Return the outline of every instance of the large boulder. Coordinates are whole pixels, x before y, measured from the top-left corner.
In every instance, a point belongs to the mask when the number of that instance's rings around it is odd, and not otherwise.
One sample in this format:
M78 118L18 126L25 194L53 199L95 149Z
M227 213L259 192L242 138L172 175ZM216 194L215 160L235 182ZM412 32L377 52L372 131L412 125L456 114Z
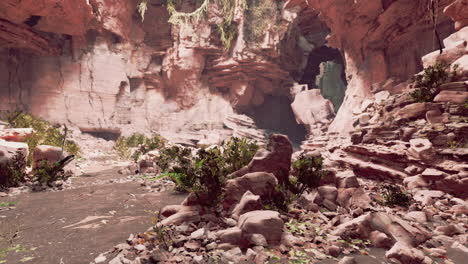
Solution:
M255 195L266 198L270 197L274 193L276 185L279 183L276 178L273 174L264 172L253 172L237 178L226 181L225 192L225 198L223 202L225 208L231 208L231 206L239 202L244 194L248 191Z
M67 154L68 153L64 152L62 148L53 146L45 145L39 145L33 150L33 154L32 157L34 166L38 165L39 163L44 161L50 163L54 163L59 161L63 159Z
M334 111L334 107L331 101L327 100L321 95L321 91L318 89L313 89L307 90L301 92L296 95L294 101L291 105L293 111L296 118L296 122L304 125L309 128L314 125L321 124L328 124L335 115Z
M256 153L252 160L248 165L233 173L228 177L233 178L242 176L248 173L257 172L265 172L272 173L278 180L278 182L282 184L287 182L291 165L291 159L293 151L292 143L287 136L279 134L270 135L267 150L261 149Z
M261 209L260 196L256 195L255 195L249 191L246 191L242 197L240 201L234 208L232 212L232 218L237 219L239 218L239 216L247 212Z
M12 142L1 140L0 141L0 157L3 156L8 158L12 158L17 152L21 152L24 156L25 158L28 156L29 152L28 145L25 143L16 142Z
M242 231L243 236L247 237L254 234L259 234L265 237L268 243L274 245L280 243L282 237L283 231L283 227L284 223L280 216L279 212L273 211L264 211L259 210L246 213L240 216L238 226Z

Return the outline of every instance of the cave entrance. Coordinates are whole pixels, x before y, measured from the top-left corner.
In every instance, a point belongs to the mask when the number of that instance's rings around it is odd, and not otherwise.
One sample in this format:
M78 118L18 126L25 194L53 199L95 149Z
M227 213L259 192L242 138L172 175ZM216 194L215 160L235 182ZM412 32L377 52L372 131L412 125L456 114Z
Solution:
M307 84L310 89L320 89L323 97L329 100L333 103L336 113L344 100L347 84L344 68L344 63L342 55L339 50L326 46L322 46L313 50L309 53L308 60L302 78L299 82L301 84Z
M276 133L287 135L292 142L295 149L299 148L302 141L306 139L307 133L305 126L297 123L295 120L295 116L291 107L291 101L287 96L271 95L267 95L264 99L264 103L258 106L253 106L246 110L245 114L252 118L259 129L266 130L267 134Z

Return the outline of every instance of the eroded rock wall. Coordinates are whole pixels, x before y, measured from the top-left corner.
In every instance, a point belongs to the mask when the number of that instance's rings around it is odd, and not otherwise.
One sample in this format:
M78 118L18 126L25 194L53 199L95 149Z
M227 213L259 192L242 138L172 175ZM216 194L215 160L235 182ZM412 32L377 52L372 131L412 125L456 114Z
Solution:
M331 131L342 132L348 132L352 130L352 119L350 115L365 99L373 96L372 88L392 77L402 82L423 68L419 58L438 47L434 42L433 28L430 19L431 12L428 8L428 0L401 0L393 1L379 0L375 1L355 0L307 0L309 7L320 12L320 17L330 29L331 33L328 38L328 44L341 50L345 57L348 86L347 93L343 104L330 128ZM452 0L441 0L436 11L437 17L437 28L442 40L454 31L452 22L443 12L443 8L455 1Z

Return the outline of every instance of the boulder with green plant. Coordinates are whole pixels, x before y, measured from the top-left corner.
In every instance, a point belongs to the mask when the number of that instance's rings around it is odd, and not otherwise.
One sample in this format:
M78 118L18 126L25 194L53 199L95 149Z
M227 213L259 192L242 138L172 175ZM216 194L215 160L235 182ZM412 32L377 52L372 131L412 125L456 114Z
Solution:
M26 138L26 142L29 147L28 164L32 164L32 155L35 148L40 145L48 145L62 148L63 150L72 155L79 156L80 148L74 141L67 139L68 133L68 128L65 126L53 125L42 119L21 111L13 111L6 114L4 118L12 128L32 128L35 132Z

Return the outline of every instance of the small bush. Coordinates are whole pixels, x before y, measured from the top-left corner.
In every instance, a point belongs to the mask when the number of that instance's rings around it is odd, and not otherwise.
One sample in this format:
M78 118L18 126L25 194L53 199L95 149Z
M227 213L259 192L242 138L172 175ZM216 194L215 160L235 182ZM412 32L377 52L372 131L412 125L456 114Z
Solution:
M396 206L407 207L411 204L413 200L411 196L399 186L390 184L385 184L380 187L380 190L382 194L383 201L381 201L381 204L387 206L393 207Z
M128 137L119 137L114 145L114 149L117 153L122 159L127 159L132 158L135 162L138 161L139 157L153 150L163 148L165 145L165 140L161 136L156 134L152 138L148 138L142 134L136 133Z
M26 158L23 152L17 151L13 157L5 164L2 166L0 163L0 187L16 187L21 183L26 181L27 176L26 171L27 164L26 163Z
M54 182L58 180L66 180L73 175L65 171L64 167L75 158L71 155L60 161L52 163L44 160L39 162L36 166L33 171L33 179L37 181L42 184L50 185Z
M414 92L410 94L413 99L417 102L428 102L433 100L438 91L438 87L445 82L449 80L450 76L449 70L449 66L445 64L439 63L435 64L424 69L423 73L415 75L413 78L413 87L417 88Z
M302 154L297 160L292 163L292 174L295 176L291 182L294 187L292 191L299 196L303 194L306 190L318 187L321 179L325 172L323 169L323 159L321 156L317 157L309 157Z
M227 175L243 167L249 163L257 151L258 147L255 143L245 139L241 139L234 137L230 140L225 142L219 147L218 146L207 149L200 149L194 156L190 148L174 146L160 150L160 156L156 162L161 169L165 173L157 177L157 179L168 177L172 179L176 184L176 189L180 191L192 192L199 196L204 195L208 195L212 198L208 202L212 205L217 204L223 196L223 189Z
M20 111L7 112L5 118L12 128L34 128L34 134L26 139L26 143L28 144L29 150L28 164L31 164L33 151L39 145L47 145L61 147L67 152L72 155L79 156L80 150L79 146L73 140L66 140L68 130L66 127L62 129L58 126L54 126L42 119Z

